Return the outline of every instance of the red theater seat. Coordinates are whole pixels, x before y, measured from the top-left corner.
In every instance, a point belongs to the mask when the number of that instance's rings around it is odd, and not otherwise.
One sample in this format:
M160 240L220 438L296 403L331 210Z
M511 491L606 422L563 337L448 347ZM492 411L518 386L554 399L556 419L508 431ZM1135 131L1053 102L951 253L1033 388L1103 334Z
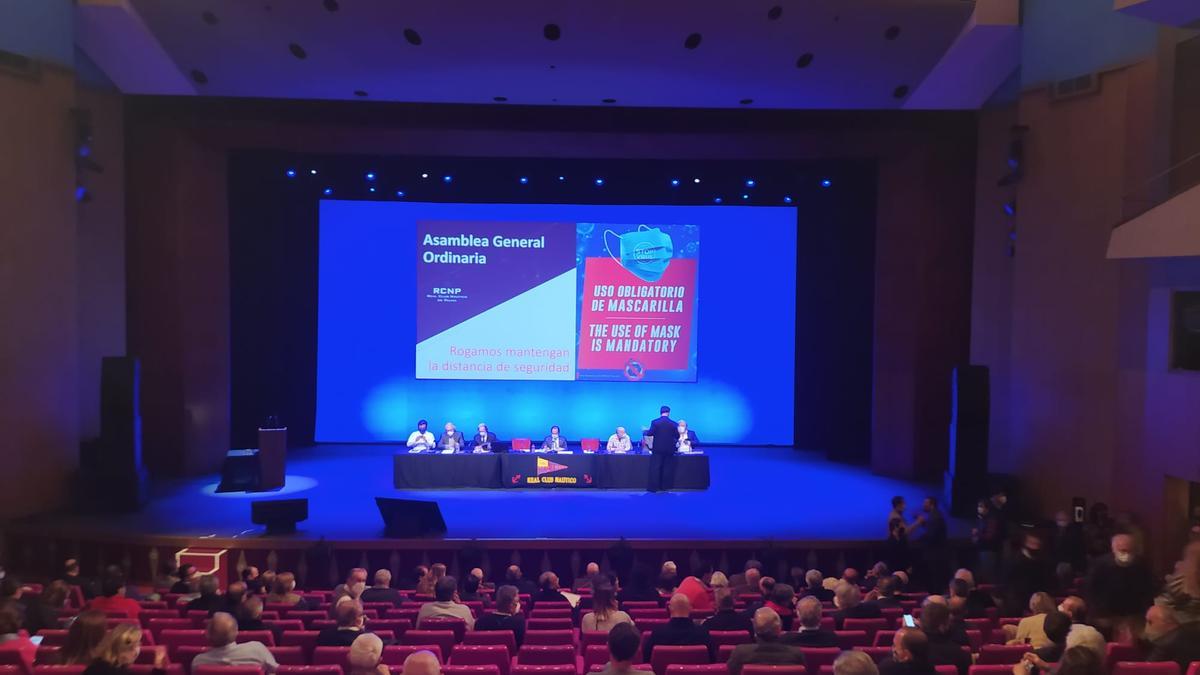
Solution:
M728 672L728 668L726 664L722 663L709 663L707 664L672 664L667 667L666 675L721 675ZM642 666L648 668L648 666Z
M746 631L711 631L710 635L716 645L736 645L750 643L754 641L753 637Z
M641 671L649 673L652 672L649 664L634 663L631 670L637 671ZM607 664L599 664L591 667L587 672L596 673L600 672L605 668ZM690 667L703 667L701 666L692 666L678 665L673 667L681 668ZM670 670L669 666L669 673L674 672Z
M307 665L309 661L308 657L301 646L276 646L268 648L275 659L280 665Z
M165 630L193 630L191 619L179 618L177 614L175 618L156 618L147 620L147 626L157 643L162 643L161 633Z
M284 631L279 642L280 646L297 646L301 647L305 654L307 659L311 659L313 651L316 648L319 631Z
M527 622L527 630L534 631L557 631L564 630L569 631L574 627L571 618L531 618Z
M181 619L182 617L178 610L166 608L168 609L145 609L140 613L139 618L145 626L154 619Z
M663 609L658 601L628 601L623 603L622 604L622 608L632 616L635 610L644 609Z
M507 648L510 656L515 656L517 652L515 637L511 630L506 630L502 631L470 631L464 634L463 644L470 645L502 645Z
M798 665L778 665L756 664L745 664L742 670L742 675L804 675L807 673L806 666ZM813 670L813 675L817 675L817 671Z
M609 659L609 653L607 645L603 644L591 644L583 647L583 665L585 673L590 671L591 667L598 664L603 665L607 663Z
M406 658L413 653L420 651L428 651L434 654L440 663L445 663L445 658L440 645L434 644L428 644L424 645L395 645L384 647L382 662L390 666L401 666Z
M559 630L527 630L525 636L524 645L570 645L574 644L574 634L572 629L561 629Z
M604 631L581 631L580 636L580 643L583 647L594 645L600 645L607 646L607 642L608 632Z
M1031 646L1027 644L1019 645L982 645L975 663L981 665L988 665L1015 664L1020 661L1025 653L1031 651Z
M885 646L889 647L893 644L894 636L896 631L892 630L876 631L873 641L872 646L878 646L880 647Z
M192 675L263 675L263 668L259 666L237 665L224 666L222 665L199 665L192 668Z
M421 631L448 631L454 634L455 643L461 642L466 631L466 624L464 620L460 619L424 619L417 628Z
M154 669L153 664L138 664L134 663L129 668L131 675L153 675ZM166 675L186 675L183 667L179 664L167 664L165 669Z
M569 619L572 617L572 609L550 608L543 609L540 605L531 611L529 619L560 619L564 618Z
M253 641L258 641L268 647L275 647L274 634L269 630L251 630L249 631L239 631L236 638L236 642L240 644Z
M332 647L318 646L313 651L311 659L313 665L336 665L341 667L345 670L349 671L349 657L350 647Z
M1013 670L1012 665L972 665L969 669L969 675L1012 675Z
M870 644L866 631L846 630L835 632L839 648L844 650L862 646L869 646Z
M312 621L328 619L330 617L325 612L306 610L295 610L286 612L281 614L283 618L291 620L300 620L304 622L306 628L309 627Z
M187 645L183 645L178 648L174 656L169 657L171 661L180 664L186 673L190 673L192 662L195 656L207 650L207 646ZM150 657L149 661L152 665L153 657L152 652L148 652Z
M37 632L37 635L42 637L41 646L60 646L65 643L67 635L69 631L65 629L43 629Z
M1175 662L1171 661L1161 662L1136 662L1118 661L1112 670L1111 675L1181 675L1179 665Z
M1117 663L1123 661L1127 662L1140 661L1144 660L1142 652L1137 646L1111 642L1106 644L1105 668L1111 673Z
M510 447L512 451L529 451L531 448L531 438L513 438L511 441Z
M341 667L337 665L305 665L301 666L280 664L280 666L276 672L276 675L343 675L343 671Z
M737 645L726 644L718 646L717 657L717 663L727 663L732 653L736 648ZM645 640L645 636L643 636L643 641Z
M36 665L33 669L33 675L81 675L86 667L82 665Z
M58 664L60 659L59 654L61 647L56 645L47 645L43 644L39 645L35 653L35 665L54 665Z
M176 660L175 656L178 649L182 646L207 646L207 639L204 630L197 629L187 630L177 630L167 629L161 631L158 642L167 647L168 653L172 661Z
M965 631L971 652L978 653L985 642L983 632L975 629L969 629Z
M834 661L841 654L841 649L835 647L830 648L800 648L800 652L803 654L806 668L809 675L818 675L819 668L823 665L832 665Z
M497 675L509 675L511 663L511 657L505 645L469 645L461 644L455 646L451 653L449 661L450 665L468 665L472 666L487 665L494 665L498 670Z
M860 647L855 649L863 652L870 656L877 665L887 658L891 656L891 646L874 646L872 647Z
M574 646L570 644L548 645L536 645L524 644L519 649L516 663L520 665L563 665L568 664L574 669L576 660Z
M459 642L453 630L419 630L415 629L407 631L399 639L399 645L438 645L442 656L451 654L452 648Z
M855 630L864 631L868 634L868 639L873 641L875 634L879 631L892 629L892 626L888 619L884 618L872 619L864 619L846 618L843 623L843 630Z
M442 666L441 671L442 675L500 675L497 666L490 664L485 665L448 665Z
M568 665L564 664L548 665L518 664L512 668L512 675L577 675L576 666L573 664Z
M653 649L650 662L652 669L656 675L665 675L667 667L672 664L706 664L711 663L707 646L700 645L688 645L684 646L666 645L656 645Z

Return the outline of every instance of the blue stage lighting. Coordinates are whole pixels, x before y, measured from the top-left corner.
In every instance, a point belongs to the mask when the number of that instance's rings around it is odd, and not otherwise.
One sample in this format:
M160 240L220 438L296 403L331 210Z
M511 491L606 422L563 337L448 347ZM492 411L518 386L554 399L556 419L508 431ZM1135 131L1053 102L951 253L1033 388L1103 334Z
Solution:
M743 200L747 200L749 198L749 194L742 193L741 197Z
M75 198L77 202L83 202L87 200L89 195L86 187L81 186L77 186L75 190Z
M451 183L453 181L453 177L450 175L444 175L442 178L443 182L447 184Z
M420 176L423 179L427 179L429 176L429 174L427 173L421 173Z
M369 172L365 174L365 179L368 181L374 181L376 178L376 174L373 172Z
M373 193L376 192L376 188L372 186L373 187L369 187L369 192Z
M519 178L519 182L523 185L527 185L529 181L528 177L523 176Z
M290 168L285 171L285 175L289 178L294 178L297 174L296 170Z
M724 201L721 197L717 197L712 200L716 204L720 204Z
M753 179L747 179L745 182L745 186L749 188L752 188L756 186L756 181Z
M790 204L793 201L791 196L785 196L783 199L784 203Z
M1003 206L1004 213L1011 217L1015 215L1016 211L1016 204L1015 200L1006 202Z
M605 182L603 178L595 178L594 182L596 186L603 186Z
M693 179L693 183L695 184L699 184L701 183L701 179L697 177Z
M323 190L323 194L327 196L332 194L333 193L333 189L331 187L327 187Z
M827 179L822 179L820 182L821 187L825 188L829 188L832 184L832 180L825 178Z
M561 181L565 181L565 176L560 175L559 177L558 175L558 179L561 183Z
M673 187L676 187L680 185L680 180L678 179L671 179L669 184Z
M405 192L401 190L397 190L395 194L397 195L395 196L399 198L403 198L407 195L406 194Z

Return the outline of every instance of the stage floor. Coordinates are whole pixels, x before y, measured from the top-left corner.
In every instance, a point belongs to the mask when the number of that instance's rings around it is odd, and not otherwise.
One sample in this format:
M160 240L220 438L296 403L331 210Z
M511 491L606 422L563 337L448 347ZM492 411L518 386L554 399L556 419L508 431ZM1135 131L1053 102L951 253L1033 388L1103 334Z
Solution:
M436 500L442 509L450 539L544 540L616 539L674 541L874 542L884 539L892 495L905 495L911 508L918 507L925 494L940 492L937 488L873 475L867 469L828 462L820 454L787 448L741 447L711 448L711 486L709 490L651 494L638 491L609 491L573 488L489 490L398 490L393 487L393 446L324 444L291 452L286 488L270 493L215 493L219 476L155 482L151 503L141 513L117 516L58 515L35 518L21 524L92 537L254 538L262 536L262 528L249 523L250 500L301 497L309 498L309 519L299 525L299 533L284 538L309 540L368 541L382 539L382 523L373 498L380 496ZM966 534L966 525L951 522L951 536Z

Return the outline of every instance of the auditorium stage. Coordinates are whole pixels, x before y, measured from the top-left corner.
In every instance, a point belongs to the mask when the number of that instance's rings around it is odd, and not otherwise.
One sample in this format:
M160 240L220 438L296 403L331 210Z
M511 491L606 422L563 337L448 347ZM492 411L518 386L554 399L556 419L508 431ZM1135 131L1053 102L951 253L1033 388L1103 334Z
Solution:
M114 516L80 515L43 516L10 524L17 531L84 539L111 538L136 542L193 543L202 538L215 543L237 539L243 547L255 539L263 546L320 540L383 545L382 523L373 498L380 496L433 500L440 504L448 529L446 539L544 542L548 540L631 540L708 543L759 542L878 542L884 538L890 497L904 494L915 509L924 495L938 488L877 476L865 469L827 461L818 453L785 448L749 447L710 448L711 488L703 490L650 494L639 491L582 489L398 490L393 487L393 445L323 445L291 451L286 488L270 493L215 493L219 477L155 481L151 503L140 513ZM249 523L250 500L308 497L310 516L293 536L263 537L262 528ZM951 535L965 535L967 526L952 522Z

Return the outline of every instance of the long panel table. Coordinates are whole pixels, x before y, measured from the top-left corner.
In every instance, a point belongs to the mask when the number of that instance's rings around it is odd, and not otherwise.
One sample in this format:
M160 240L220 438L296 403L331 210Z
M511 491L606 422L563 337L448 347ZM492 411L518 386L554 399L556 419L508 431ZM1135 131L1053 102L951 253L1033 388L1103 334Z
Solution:
M394 455L394 484L397 489L500 488L587 488L644 490L647 485L651 458L649 454L518 453L502 454L410 454L402 452ZM674 476L664 488L678 490L707 489L710 484L709 456L705 454L676 455Z

